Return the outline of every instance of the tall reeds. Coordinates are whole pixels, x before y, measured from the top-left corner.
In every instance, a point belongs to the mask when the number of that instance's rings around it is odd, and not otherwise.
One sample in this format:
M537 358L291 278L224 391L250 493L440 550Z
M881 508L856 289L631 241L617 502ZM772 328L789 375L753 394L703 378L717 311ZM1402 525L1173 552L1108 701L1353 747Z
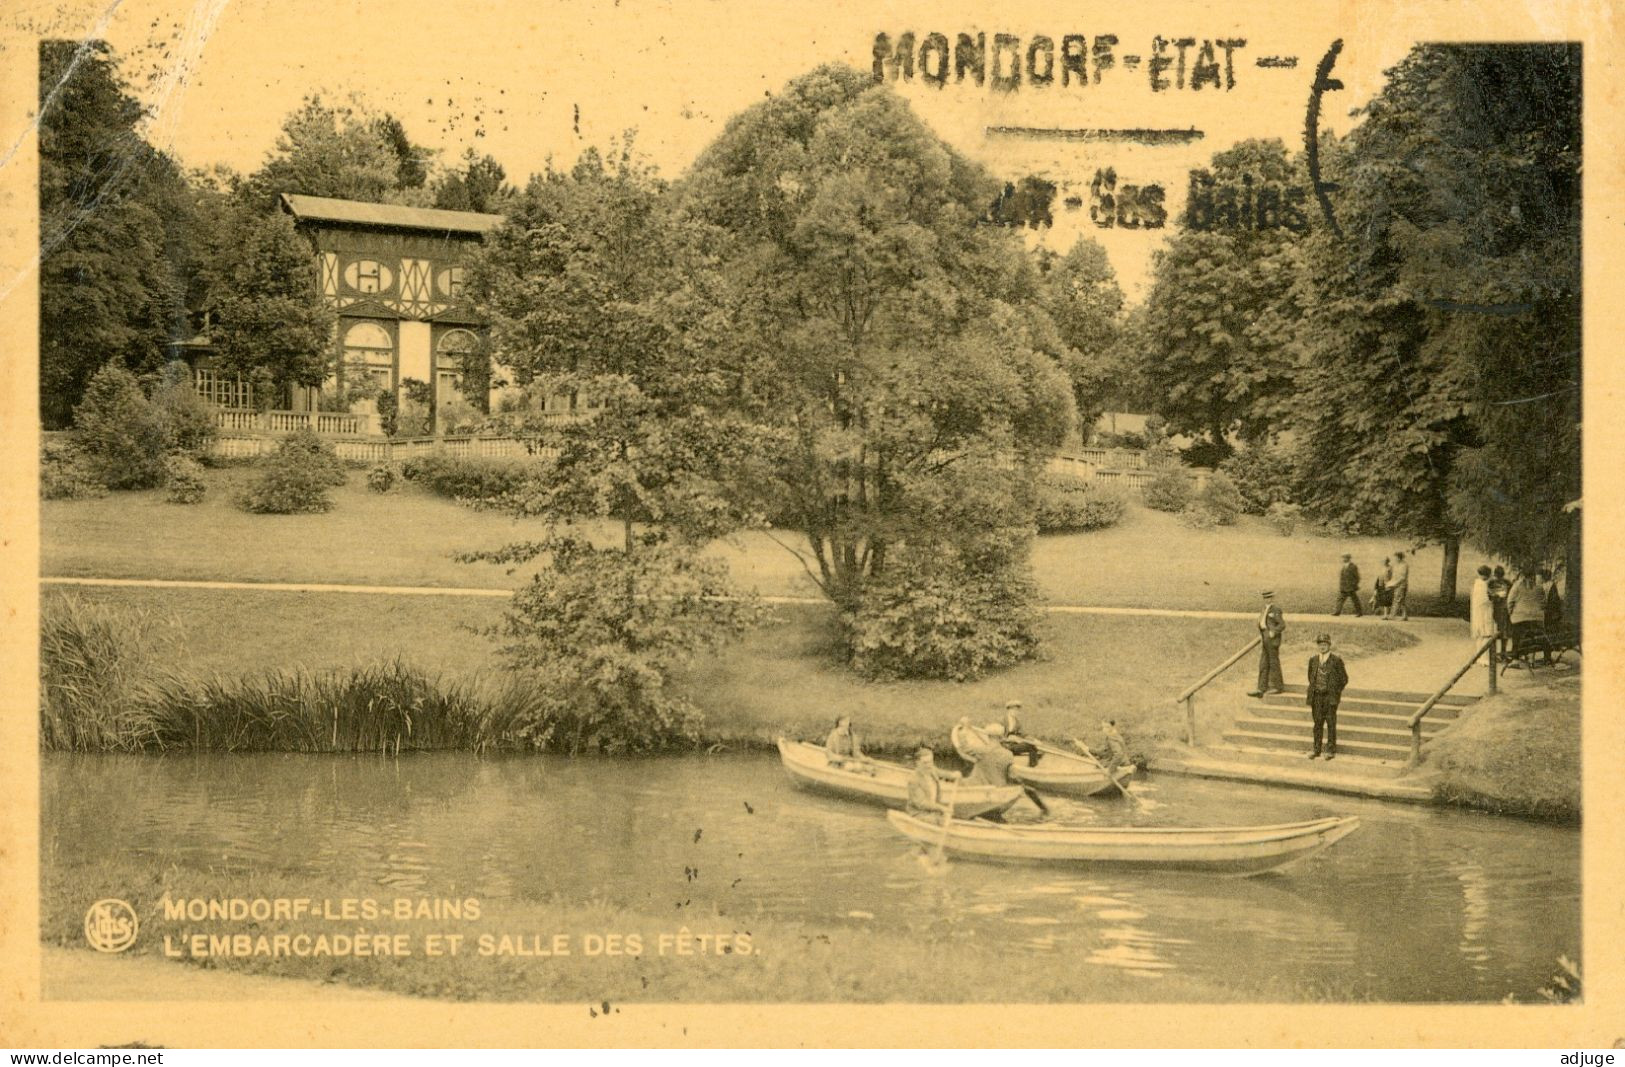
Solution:
M593 744L583 744L579 711L539 678L506 672L489 681L449 681L395 661L313 671L301 667L238 678L184 671L164 664L172 644L162 639L163 620L144 612L61 597L44 604L41 655L41 744L44 749L77 751L378 752L448 749L469 751L538 750L654 751L694 745L692 731L661 732L646 722L592 723Z
M161 622L148 613L135 609L118 609L65 595L43 605L40 648L41 742L46 749L77 751L137 751L156 744L158 725L152 695L155 665L161 658Z

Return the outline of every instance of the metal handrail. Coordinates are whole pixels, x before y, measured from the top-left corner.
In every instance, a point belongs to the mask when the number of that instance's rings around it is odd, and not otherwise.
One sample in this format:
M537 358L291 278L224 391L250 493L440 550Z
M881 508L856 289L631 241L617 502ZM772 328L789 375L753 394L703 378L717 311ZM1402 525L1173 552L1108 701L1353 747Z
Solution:
M1495 666L1493 649L1497 638L1486 638L1470 658L1436 691L1415 711L1407 723L1411 732L1411 750L1408 766L1416 766L1420 761L1421 737L1421 721L1433 708L1478 661L1487 651L1491 651L1490 668L1493 688Z
M1195 694L1209 684L1253 650L1259 646L1262 640L1261 635L1254 637L1251 641L1212 670L1176 698L1176 702L1185 705L1187 730L1186 735L1187 744L1195 746Z

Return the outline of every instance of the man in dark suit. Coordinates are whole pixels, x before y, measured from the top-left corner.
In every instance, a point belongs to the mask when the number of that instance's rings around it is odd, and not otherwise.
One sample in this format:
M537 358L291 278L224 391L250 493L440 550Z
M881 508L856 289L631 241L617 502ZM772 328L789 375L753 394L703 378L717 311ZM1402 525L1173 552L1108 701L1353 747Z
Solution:
M1266 693L1278 693L1283 691L1284 685L1279 656L1279 650L1285 627L1283 613L1274 600L1274 591L1263 591L1263 606L1257 624L1260 635L1260 654L1257 688L1248 695L1259 698Z
M1308 668L1307 701L1311 709L1313 720L1313 751L1308 756L1312 759L1322 755L1322 731L1326 734L1325 759L1334 759L1336 746L1336 715L1341 695L1349 680L1344 661L1331 650L1330 634L1320 633L1316 640L1318 652L1309 659Z
M1356 617L1363 617L1363 609L1359 595L1360 581L1360 573L1357 565L1352 562L1351 554L1343 554L1339 579L1339 593L1333 615L1341 615L1344 599L1352 600Z

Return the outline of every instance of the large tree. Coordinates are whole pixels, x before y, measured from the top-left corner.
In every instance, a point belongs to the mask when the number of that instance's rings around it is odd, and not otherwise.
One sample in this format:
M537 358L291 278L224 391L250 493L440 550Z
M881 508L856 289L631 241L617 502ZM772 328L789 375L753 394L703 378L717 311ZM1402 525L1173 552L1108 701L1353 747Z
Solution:
M1043 249L1037 253L1041 277L1040 304L1054 322L1067 351L1063 363L1072 382L1079 423L1085 431L1096 422L1109 403L1119 403L1133 394L1127 380L1133 375L1121 343L1124 296L1103 247L1091 238L1082 237L1062 256Z
M65 426L91 375L109 361L143 372L161 365L169 342L186 335L180 233L174 222L186 204L184 181L173 163L143 140L137 128L144 113L119 76L116 54L103 42L43 41L40 47L40 412L47 427Z
M893 564L958 573L969 584L996 572L1025 573L1025 538L1001 536L1026 527L1031 515L1023 510L1035 473L1066 435L1073 411L1060 334L1039 303L1040 278L1017 233L978 222L998 194L999 184L932 134L901 98L855 70L824 66L738 116L696 162L680 189L687 210L731 235L730 280L741 297L734 326L742 340L741 392L774 427L771 510L805 537L809 571L832 600L850 610L861 609L866 588Z
M313 94L285 119L276 143L264 164L247 179L245 193L268 209L278 194L289 193L377 202L408 202L428 198L418 187L423 184L421 150L412 145L398 121L387 115L374 115L361 106L333 106Z
M1146 302L1143 378L1172 432L1207 436L1215 452L1228 453L1230 433L1257 440L1277 428L1293 381L1296 357L1290 334L1272 316L1290 297L1299 274L1294 265L1301 228L1303 182L1299 167L1279 140L1242 142L1213 156L1211 166L1191 173L1189 200L1177 233L1153 258L1153 285Z
M544 704L573 725L572 747L651 748L690 736L699 711L672 687L673 673L697 653L736 636L757 618L755 601L730 584L726 563L702 553L704 544L754 521L727 487L752 461L752 426L730 411L725 366L729 337L714 324L718 313L709 245L716 235L675 213L662 183L633 161L629 147L607 159L590 150L570 172L541 174L510 206L510 222L492 236L473 264L472 291L492 317L494 353L526 387L529 403L497 417L543 440L549 458L509 503L515 514L552 520L547 537L474 556L506 563L543 557L539 574L517 593L500 629L509 661L522 668L543 667ZM575 519L613 520L619 527L618 545L569 525ZM543 405L549 397L579 399L578 417L559 419Z
M208 211L216 226L202 272L202 301L207 313L207 334L223 369L248 381L265 382L281 394L288 386L320 387L329 374L335 314L320 298L316 264L308 241L297 233L292 218L279 209L266 210L257 199L234 195L215 198Z
M1571 45L1431 45L1417 47L1395 68L1346 141L1325 154L1342 233L1323 231L1312 241L1305 337L1314 362L1303 404L1323 416L1305 425L1312 472L1320 472L1320 506L1354 516L1375 516L1385 527L1446 546L1441 598L1453 599L1459 542L1463 536L1523 568L1567 557L1571 593L1577 592L1577 544L1566 508L1580 493L1580 178L1580 50Z

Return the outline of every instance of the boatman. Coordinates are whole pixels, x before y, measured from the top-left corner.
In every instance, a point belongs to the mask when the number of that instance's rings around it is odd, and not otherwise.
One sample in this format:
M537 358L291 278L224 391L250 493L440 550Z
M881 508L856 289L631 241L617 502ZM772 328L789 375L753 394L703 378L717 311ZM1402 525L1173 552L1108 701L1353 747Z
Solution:
M1027 756L1029 768L1037 766L1042 754L1036 743L1023 734L1019 717L1023 704L1018 700L1011 700L1006 703L1005 710L1003 746L1015 756Z
M955 781L960 777L956 772L940 770L934 765L934 755L930 747L922 747L918 750L914 773L907 786L906 813L920 817L933 816L952 817L941 796L940 785L941 780Z
M1267 693L1281 693L1284 687L1279 655L1279 649L1285 628L1283 612L1274 601L1274 591L1266 590L1261 593L1263 604L1257 625L1260 636L1260 655L1257 686L1248 696L1261 697Z
M862 753L858 740L853 732L850 717L843 715L838 717L836 724L827 737L825 744L827 759L831 766L840 767L865 773L873 773L869 758Z
M1311 709L1313 721L1313 750L1307 757L1313 759L1322 755L1322 734L1324 729L1326 742L1325 759L1329 761L1335 757L1336 739L1336 716L1341 695L1348 682L1346 667L1341 657L1331 651L1331 639L1329 633L1319 633L1316 639L1318 652L1309 658L1307 672L1307 701Z
M1044 816L1049 816L1050 810L1035 790L1014 780L1011 771L1014 761L1013 755L1003 744L1004 727L998 723L988 723L981 731L984 739L974 754L975 762L971 771L965 780L969 783L1000 787L1018 785Z

